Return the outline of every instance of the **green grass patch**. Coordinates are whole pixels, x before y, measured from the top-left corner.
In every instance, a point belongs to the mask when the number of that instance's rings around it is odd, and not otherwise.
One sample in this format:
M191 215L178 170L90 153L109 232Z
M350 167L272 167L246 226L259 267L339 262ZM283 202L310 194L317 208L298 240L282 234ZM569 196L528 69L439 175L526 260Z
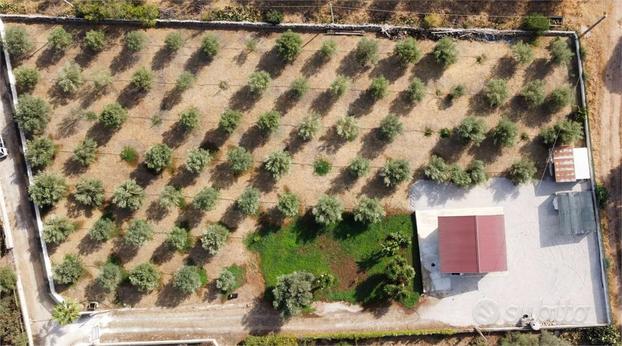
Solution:
M399 254L403 256L419 271L420 267L413 221L411 215L401 215L389 216L379 223L367 226L354 221L351 215L346 214L343 221L333 226L323 228L314 223L309 215L304 216L281 228L270 226L264 226L246 240L249 248L259 254L261 261L260 265L269 292L276 282L278 276L296 271L307 271L315 274L330 273L338 280L335 286L319 294L317 298L322 300L355 302L365 304L371 304L383 300L382 289L386 279L384 271L389 259L378 254L381 244L390 232L401 232L413 240L413 245L401 250ZM418 273L410 286L408 297L401 302L405 307L412 307L417 303L421 289L420 277Z
M206 271L203 267L199 266L196 267L196 268L200 278L201 286L206 286L209 280L208 281L208 276Z
M232 290L233 292L243 285L246 281L246 270L244 267L237 265L234 264L224 269L231 271L230 272L234 274L236 284Z

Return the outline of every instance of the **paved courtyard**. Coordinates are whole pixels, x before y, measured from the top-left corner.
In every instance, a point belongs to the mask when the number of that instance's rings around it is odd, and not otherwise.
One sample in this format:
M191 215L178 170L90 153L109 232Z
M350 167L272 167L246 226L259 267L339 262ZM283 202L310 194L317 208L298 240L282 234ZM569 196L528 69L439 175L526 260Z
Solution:
M516 187L504 178L490 179L489 184L466 191L449 186L440 186L428 181L418 181L410 189L410 206L416 214L423 280L427 296L426 302L418 311L421 320L440 322L459 327L466 327L476 325L490 327L514 326L523 314L535 317L544 325L591 325L606 323L606 302L603 290L597 233L581 236L565 235L560 232L558 216L552 205L553 194L558 191L584 191L589 189L589 183L575 183L559 184L549 180L536 184ZM483 276L453 276L440 273L438 264L437 215L477 214L482 215L498 214L504 212L508 272L491 273Z

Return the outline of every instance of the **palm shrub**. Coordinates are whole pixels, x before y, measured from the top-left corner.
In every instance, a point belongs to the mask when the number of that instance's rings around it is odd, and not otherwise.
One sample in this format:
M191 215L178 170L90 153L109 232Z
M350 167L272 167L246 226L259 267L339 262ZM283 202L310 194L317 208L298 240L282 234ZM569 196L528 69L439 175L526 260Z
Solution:
M93 84L94 87L97 92L103 92L107 90L108 88L112 83L113 82L111 73L107 70L100 70L96 72L91 76Z
M208 150L200 148L193 148L188 151L188 153L185 164L186 169L193 174L197 174L201 173L211 160L211 156Z
M407 98L411 103L420 102L423 98L425 95L425 86L423 82L418 78L415 77L410 83L406 91Z
M161 192L158 199L158 204L164 209L168 210L174 207L183 208L185 204L184 196L181 190L170 185L166 185Z
M138 161L138 152L133 147L129 146L124 146L122 150L119 155L122 160L129 163L134 163Z
M315 114L311 114L303 119L299 125L297 130L297 134L299 138L305 141L311 140L315 136L319 130L320 126L320 121L319 116Z
M399 41L396 45L394 49L394 53L399 59L403 64L415 63L420 60L422 55L420 51L414 38L409 37Z
M574 56L574 54L569 47L566 39L558 37L552 41L549 47L549 52L551 56L551 60L554 64L563 65L568 65L571 61Z
M40 98L39 98L27 94L19 97L18 102L14 116L15 120L20 127L27 135L38 134L42 133L47 126L50 119L49 113L50 111L50 107L47 102Z
M274 308L280 311L281 315L285 318L299 314L306 308L310 306L313 300L314 283L316 279L315 275L307 272L294 272L286 275L282 275L277 278L277 282L272 292L274 298L273 303Z
M389 159L385 164L381 170L380 174L386 187L393 187L404 181L410 177L411 173L410 165L407 160L397 159Z
M96 30L89 30L85 35L84 40L84 44L86 48L90 51L94 53L99 52L103 50L106 44L106 38L104 32Z
M220 46L218 40L215 35L211 34L206 34L203 38L201 46L201 52L207 57L211 59L212 58L218 53Z
M362 177L368 174L370 169L370 161L360 156L358 156L352 160L348 166L348 171L354 178Z
M271 81L271 78L269 73L265 71L254 71L249 77L248 85L250 92L256 95L261 95L268 87Z
M75 63L66 63L61 70L58 75L56 82L56 86L65 94L72 94L78 91L84 82L82 77L81 70L80 66Z
M391 142L399 135L403 133L403 125L397 116L393 114L388 114L380 123L379 131L382 138L387 141Z
M76 230L76 225L72 222L68 218L60 216L53 216L48 219L44 224L43 231L43 238L46 243L52 245L57 245L64 241L68 236Z
M528 182L532 180L537 171L535 164L532 160L526 158L522 158L522 159L514 162L511 166L508 171L508 178L516 185Z
M475 185L486 182L488 180L488 176L485 170L485 163L480 160L473 160L469 165L466 170L470 177L472 185Z
M173 279L173 287L185 294L189 294L195 292L201 285L201 278L197 268L193 266L183 266L180 270L175 273Z
M437 183L445 183L449 181L451 177L450 167L447 164L444 159L436 155L432 155L429 163L424 169L424 174L426 178L431 180Z
M75 300L67 299L55 305L52 312L52 317L59 325L63 326L77 321L80 316L80 306Z
M456 62L458 54L457 48L455 42L450 38L446 37L439 40L435 46L433 50L433 54L437 62L446 68L448 66Z
M512 57L517 64L522 65L526 65L532 62L534 58L534 54L532 49L530 45L521 41L511 46L512 53Z
M323 41L321 46L319 50L319 55L320 53L321 57L327 60L333 57L337 51L337 44L334 40L330 39Z
M506 147L510 147L514 145L516 141L518 135L518 131L517 127L515 123L505 118L501 119L497 126L493 129L491 134L494 143L501 146Z
M327 225L334 224L342 220L343 207L340 201L336 197L327 195L323 195L318 201L318 202L312 209L312 213L314 217L316 223L326 226Z
M344 140L349 141L353 141L358 136L359 130L358 126L354 117L346 116L339 119L336 124L336 132L339 137Z
M360 65L365 66L371 65L377 63L379 57L378 48L378 44L376 40L371 40L364 37L358 42L354 52L354 58Z
M55 204L66 195L68 187L63 177L55 173L40 173L34 177L33 183L29 186L28 191L30 199L36 204L41 207L49 207Z
M223 226L219 224L210 224L206 229L201 236L201 243L202 247L206 250L209 255L216 255L218 252L225 244L229 235L229 230Z
M257 126L263 133L268 135L274 132L279 128L280 120L281 116L279 112L272 110L274 111L263 112L260 116L257 122Z
M227 161L232 171L235 175L241 174L249 170L252 166L253 161L252 156L245 148L239 147L234 147L229 150L227 154Z
M263 164L264 168L274 179L278 179L287 174L290 168L291 164L291 156L288 152L281 150L272 153L266 157Z
M92 139L87 137L74 149L73 154L73 160L77 162L86 167L93 163L96 159L97 155L97 143Z
M242 113L238 111L227 109L221 115L219 122L219 128L229 134L233 133L236 128L238 127L242 117Z
M214 209L217 201L219 197L219 191L211 187L205 187L198 192L195 196L192 202L193 207L202 211L209 211Z
M301 77L296 79L291 83L290 90L292 94L295 98L301 98L308 92L309 88L308 80L303 77Z
M184 252L189 250L192 246L192 237L190 233L187 229L178 226L174 226L167 236L166 241L169 246L173 249L177 251Z
M294 217L298 215L300 208L300 201L299 197L295 194L291 192L286 192L278 196L277 209L286 217Z
M34 46L28 35L28 34L24 28L20 27L9 26L6 30L5 35L4 41L2 43L3 48L14 58L20 58L28 52L34 48Z
M82 260L76 255L70 254L66 254L63 259L61 263L53 267L53 273L54 281L58 284L65 285L69 285L74 283L78 281L85 271Z
M523 88L520 94L530 107L535 107L541 105L545 100L545 92L544 88L545 84L543 80L534 80L527 83Z
M154 232L152 226L148 222L144 220L138 219L131 222L124 236L123 242L127 245L133 247L139 247L143 246L146 242L152 240Z
M160 283L161 275L156 266L150 263L142 263L137 266L129 272L128 278L131 285L137 288L141 292L148 292L152 291L158 287Z
M549 96L547 102L548 107L552 112L556 112L567 106L570 102L572 98L572 93L571 89L567 86L563 86L553 90Z
M118 265L109 262L104 265L101 270L96 280L97 284L107 292L111 292L117 289L123 278L123 273L122 268Z
M113 220L108 217L103 217L98 219L89 230L88 234L91 239L102 242L111 239L116 233L117 235L118 230Z
M32 91L40 79L40 75L37 69L22 66L15 69L14 70L16 85L17 89L19 93L26 93Z
M471 178L468 172L456 165L452 165L449 169L450 180L452 184L462 188L466 188L472 184Z
M184 40L180 32L174 31L176 32L171 32L165 36L165 45L166 49L170 52L175 52L182 48L184 44Z
M56 147L51 139L47 137L42 136L27 141L27 147L28 149L25 154L26 161L34 168L44 168L51 163L55 156L56 151Z
M371 83L370 87L368 89L369 94L375 99L378 100L383 98L387 95L389 82L384 76L379 76L381 77L374 78Z
M125 36L124 41L125 47L128 51L133 52L138 52L144 49L147 43L148 39L146 34L142 31L135 30L128 32Z
M332 168L332 164L326 157L320 156L314 160L313 165L314 173L319 176L324 176L326 175L330 172Z
M466 143L471 142L478 146L486 137L485 131L486 132L485 126L483 121L475 117L469 116L464 119L459 126L455 130L459 137Z
M185 131L191 131L197 127L199 123L199 119L200 115L198 109L195 107L190 107L180 113L179 126Z
M504 103L507 99L509 95L507 87L507 82L502 79L493 79L488 81L484 89L484 95L490 107L497 107Z
M563 145L567 145L575 143L583 138L583 128L582 124L576 121L566 119L560 121L552 127L546 128L540 133L545 144L551 146L557 143Z
M148 92L152 87L153 81L154 75L153 77L153 72L144 67L142 67L135 71L131 78L130 83L132 87L139 91L144 92Z
M346 76L342 75L337 75L336 79L333 81L329 87L329 91L332 96L337 98L338 97L342 96L347 90L349 85L349 80Z
M147 167L157 173L161 172L164 168L169 166L172 161L172 149L165 144L160 143L153 146L145 153L145 163Z
M127 110L117 102L115 102L106 105L100 114L99 121L106 127L110 129L116 129L120 128L123 123L127 120L128 114Z
M383 207L378 199L366 197L364 196L359 200L357 205L353 212L355 221L367 224L377 223L381 221L385 216L385 212Z
M301 36L297 33L292 32L291 30L287 30L277 39L275 47L276 51L283 60L287 62L293 62L302 50L302 44L303 42Z
M104 200L104 188L103 183L100 179L95 179L81 178L77 183L75 187L75 191L73 195L76 201L83 206L88 207L99 207L103 204Z
M112 203L117 207L126 209L135 210L139 209L141 207L145 197L145 193L143 188L139 185L138 185L134 179L130 179L125 181L118 186L113 193L112 199Z
M251 187L247 187L238 198L236 201L236 206L243 214L248 215L253 215L257 213L259 209L260 203L259 198L260 200L260 192L258 189Z

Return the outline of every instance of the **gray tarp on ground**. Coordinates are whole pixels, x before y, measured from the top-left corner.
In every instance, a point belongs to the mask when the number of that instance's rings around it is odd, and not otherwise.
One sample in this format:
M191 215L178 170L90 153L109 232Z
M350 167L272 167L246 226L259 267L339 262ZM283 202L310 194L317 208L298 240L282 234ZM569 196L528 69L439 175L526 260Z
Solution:
M560 192L556 193L557 207L559 213L560 229L563 233L573 235L581 235L596 231L596 223L594 215L594 206L592 197L590 191L582 191L580 192Z

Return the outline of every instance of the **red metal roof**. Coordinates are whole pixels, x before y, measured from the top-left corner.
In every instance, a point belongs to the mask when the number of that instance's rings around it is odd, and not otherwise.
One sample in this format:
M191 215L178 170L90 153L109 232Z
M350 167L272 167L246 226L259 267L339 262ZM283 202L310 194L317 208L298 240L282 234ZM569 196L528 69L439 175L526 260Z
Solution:
M574 160L574 151L572 147L568 146L560 146L553 151L553 156L555 179L556 182L576 182Z
M504 215L481 215L476 216L438 216L439 237L440 271L444 273L483 273L507 270L504 222Z

